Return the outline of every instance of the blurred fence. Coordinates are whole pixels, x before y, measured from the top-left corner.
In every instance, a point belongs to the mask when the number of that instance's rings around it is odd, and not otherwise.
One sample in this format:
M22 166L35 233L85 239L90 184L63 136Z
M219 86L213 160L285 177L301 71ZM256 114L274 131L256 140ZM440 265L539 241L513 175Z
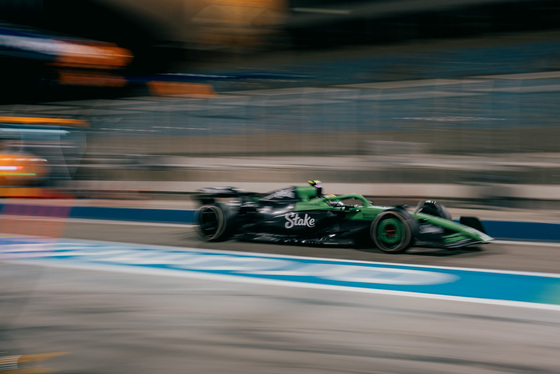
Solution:
M240 90L205 99L192 100L181 98L142 98L90 103L81 108L94 125L90 146L91 152L169 154L198 156L237 155L266 156L282 154L351 155L398 153L472 154L483 153L560 152L558 125L560 94L560 71L546 74L525 74L496 77L477 77L459 80L435 80L392 82L323 87L308 87L260 90ZM389 148L386 142L396 142Z
M213 158L251 157L262 158L296 156L304 166L311 157L357 157L349 161L361 160L361 165L340 165L338 171L323 165L315 165L316 174L334 178L343 170L344 178L371 181L452 183L457 182L560 183L560 142L559 110L560 94L560 72L471 77L460 79L440 79L384 82L308 87L288 87L282 82L240 82L234 90L203 98L165 97L135 97L112 100L81 101L35 105L13 105L0 107L0 114L79 117L87 119L92 125L88 138L86 161L95 166L80 172L80 178L92 179L191 180L195 178L211 178L210 174L196 174L195 169L206 167L185 162L166 174L162 169L168 157ZM368 172L357 178L347 174L352 168ZM220 180L230 178L230 174L212 177ZM294 164L285 164L286 169L295 170Z

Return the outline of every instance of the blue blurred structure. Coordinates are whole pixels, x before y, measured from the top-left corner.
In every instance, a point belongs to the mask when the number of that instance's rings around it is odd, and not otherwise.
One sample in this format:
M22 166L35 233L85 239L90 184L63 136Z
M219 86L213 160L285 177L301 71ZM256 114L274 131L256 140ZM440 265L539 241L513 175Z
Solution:
M388 45L416 40L448 39L501 34L506 36L501 47L490 50L480 49L471 51L451 50L418 58L418 50L398 56L377 56L363 76L359 77L351 71L363 71L364 60L344 57L344 66L318 64L301 72L277 72L281 74L314 74L333 83L350 83L375 80L428 79L437 70L437 79L477 74L517 72L515 67L534 57L533 52L541 56L552 49L555 45L535 44L529 55L517 52L517 46L508 46L507 35L516 32L557 30L560 3L548 0L462 0L445 2L429 0L410 1L396 0L325 1L303 0L271 0L266 2L230 0L161 1L147 0L140 3L121 0L83 0L78 3L70 0L29 0L24 3L16 1L0 2L0 20L9 23L0 30L0 70L7 78L18 77L12 88L22 93L14 100L23 102L84 97L106 97L110 95L128 95L139 92L120 89L128 83L146 82L141 77L157 73L231 73L246 76L252 72L236 72L239 62L268 56L279 51L299 54L310 48L320 50L344 49L355 46ZM58 70L51 69L51 65L57 58L61 44L55 37L60 34L78 40L96 40L115 44L131 52L134 58L126 67L126 78L119 72L99 76L66 74L62 90L56 91ZM205 72L208 63L222 66L219 71ZM472 66L485 58L493 61L493 65ZM86 88L112 87L111 91ZM39 87L42 94L31 97ZM533 70L550 69L541 65ZM269 67L255 73L270 72ZM262 74L251 79L264 79ZM23 42L14 48L16 40ZM17 30L24 26L30 31ZM47 64L35 64L40 60Z

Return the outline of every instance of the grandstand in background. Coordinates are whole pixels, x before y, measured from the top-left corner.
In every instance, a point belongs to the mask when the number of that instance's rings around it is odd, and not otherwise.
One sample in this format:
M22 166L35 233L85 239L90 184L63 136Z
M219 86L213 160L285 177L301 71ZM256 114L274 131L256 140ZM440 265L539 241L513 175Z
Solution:
M560 27L560 2L554 0L241 0L0 0L0 20L4 31L0 31L0 69L5 88L14 92L10 99L30 98L39 100L46 91L54 100L58 97L53 91L62 92L61 97L74 97L76 93L86 92L94 97L106 93L124 95L131 76L135 77L184 69L214 61L239 61L239 56L255 56L286 50L330 49L355 45L384 45L412 40L480 36L499 33L556 30ZM61 39L71 40L74 45L85 44L106 50L116 48L125 55L130 51L130 59L108 69L100 65L67 66L65 72L53 67L52 59L65 61L60 53L45 53L43 44ZM32 36L30 53L19 47L14 57L13 38L23 27Z

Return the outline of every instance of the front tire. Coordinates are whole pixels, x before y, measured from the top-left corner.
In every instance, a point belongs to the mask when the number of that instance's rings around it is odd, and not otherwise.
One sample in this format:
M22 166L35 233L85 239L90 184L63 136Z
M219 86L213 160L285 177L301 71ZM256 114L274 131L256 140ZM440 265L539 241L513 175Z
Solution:
M216 204L205 205L198 209L196 216L197 229L198 233L204 240L212 242L224 241L230 238L233 233L233 222L231 209L227 206L223 204L216 203Z
M403 253L409 248L413 240L413 219L408 212L401 210L388 210L379 214L373 222L370 229L370 235L377 248L386 253Z

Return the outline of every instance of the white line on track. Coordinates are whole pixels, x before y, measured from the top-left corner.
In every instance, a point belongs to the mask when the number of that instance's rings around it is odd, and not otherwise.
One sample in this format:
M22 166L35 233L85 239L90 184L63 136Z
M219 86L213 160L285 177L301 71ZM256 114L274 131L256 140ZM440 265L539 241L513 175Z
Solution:
M538 276L556 278L560 278L560 273L552 273L491 269L457 267L415 264L392 262L368 261L360 260L338 259L333 259L322 257L301 256L277 254L237 251L221 249L214 249L172 246L122 242L97 240L79 239L62 238L59 240L66 240L74 242L95 243L99 243L114 246L133 247L138 246L149 247L154 249L173 250L183 250L187 252L200 251L217 254L226 254L269 258L304 259L323 261L332 261L344 263L369 264L396 266L420 268L441 269L445 269L465 271L482 272ZM547 243L496 241L497 243L506 244L527 245L550 244L550 246L560 247L560 243ZM7 234L0 234L0 240L2 237L17 238L22 236ZM43 237L31 236L30 235L25 238L44 239ZM184 228L187 225L177 225ZM53 239L55 242L60 239Z
M528 241L523 241L515 240L517 241L500 240L496 240L491 243L501 244L512 245L529 245L533 246L552 247L559 247L560 249L560 242L550 242Z
M144 267L140 268L132 267L123 264L115 265L53 262L37 260L8 260L5 262L41 266L65 268L74 268L124 273L147 274L176 277L185 277L211 279L221 281L233 281L245 283L333 290L340 291L390 295L442 300L467 302L483 304L560 311L560 305L478 298L403 291L358 288L339 285L330 285L292 281L273 280L260 278L249 278L232 275L214 274L203 273L186 270L179 271L170 269L164 270ZM332 259L331 261L342 264L376 264L382 266L396 266L404 268L421 268L429 270L457 270L482 273L517 274L553 278L560 278L560 274L510 271L491 269L479 269L454 267L415 265L396 263ZM215 250L183 247L150 245L149 248L158 249L167 249L201 252L208 253L240 255L259 258L279 258L300 260L304 259L311 260L329 261L330 259L309 257L252 253L224 250ZM95 243L134 249L139 244L88 240L81 240L67 239L73 242ZM531 244L527 242L515 242L515 244ZM509 242L502 242L509 245Z
M204 279L218 281L245 283L253 284L286 287L305 288L375 294L421 298L448 301L455 301L491 305L534 309L556 311L560 311L560 305L500 300L476 298L463 297L389 290L359 288L287 281L272 280L259 278L250 278L235 276L203 273L186 271L175 271L147 268L133 268L122 266L111 266L52 263L47 263L31 261L10 261L10 263L25 265L53 267L57 268L80 269L92 271L97 271L112 272L134 274L145 274L159 276Z

